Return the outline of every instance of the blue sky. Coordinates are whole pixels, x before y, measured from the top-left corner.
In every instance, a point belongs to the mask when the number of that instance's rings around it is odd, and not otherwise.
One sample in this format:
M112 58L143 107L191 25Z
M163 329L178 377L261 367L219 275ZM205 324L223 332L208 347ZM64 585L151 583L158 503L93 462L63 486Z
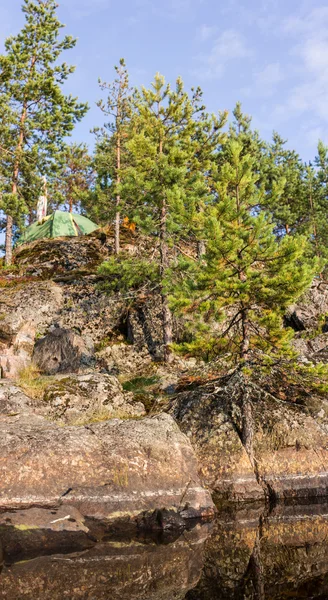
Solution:
M99 76L105 80L113 79L113 66L123 55L130 70L132 84L149 84L155 72L160 71L171 82L180 74L188 87L199 85L204 89L204 98L209 110L232 109L237 100L241 100L245 111L252 115L254 124L264 138L269 138L273 129L289 140L289 146L296 149L306 161L312 159L316 151L316 143L320 136L328 145L328 4L319 0L184 0L89 0L59 0L59 17L67 25L66 31L79 39L76 48L66 54L65 59L77 67L67 86L67 90L90 103L90 110L85 120L76 127L73 138L93 144L93 137L89 129L101 123L101 114L95 103L101 95L97 81ZM0 39L17 32L23 23L20 0L0 0Z

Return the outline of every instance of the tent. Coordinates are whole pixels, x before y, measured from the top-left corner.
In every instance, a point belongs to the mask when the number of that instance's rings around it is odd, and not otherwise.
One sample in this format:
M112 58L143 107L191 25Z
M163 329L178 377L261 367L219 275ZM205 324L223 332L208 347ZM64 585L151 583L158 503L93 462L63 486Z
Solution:
M45 218L40 222L37 221L28 226L17 242L16 246L27 243L46 238L68 237L72 237L89 234L98 229L98 226L90 220L82 215L56 210L55 212Z

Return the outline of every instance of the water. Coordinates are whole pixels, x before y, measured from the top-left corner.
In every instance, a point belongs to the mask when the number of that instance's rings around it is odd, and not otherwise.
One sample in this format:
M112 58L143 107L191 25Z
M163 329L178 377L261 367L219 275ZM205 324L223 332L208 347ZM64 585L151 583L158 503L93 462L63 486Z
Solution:
M221 511L213 524L196 524L184 534L159 539L143 538L129 539L104 535L101 542L85 537L83 533L62 534L55 532L0 528L4 556L0 580L0 598L15 600L31 599L36 600L99 600L239 600L243 599L272 600L298 598L328 600L328 505L319 504L310 506L277 506L269 513L263 511L263 507L246 508L237 512Z

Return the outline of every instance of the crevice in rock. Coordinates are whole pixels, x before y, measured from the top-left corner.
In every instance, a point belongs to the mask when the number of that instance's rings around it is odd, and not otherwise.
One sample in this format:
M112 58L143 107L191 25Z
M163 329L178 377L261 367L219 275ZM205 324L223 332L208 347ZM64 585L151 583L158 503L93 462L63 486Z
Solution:
M60 498L62 498L68 496L73 490L73 488L69 488L62 494L61 494Z
M306 329L303 322L302 321L298 316L296 312L284 316L284 326L287 328L292 328L295 332L299 332L307 330Z

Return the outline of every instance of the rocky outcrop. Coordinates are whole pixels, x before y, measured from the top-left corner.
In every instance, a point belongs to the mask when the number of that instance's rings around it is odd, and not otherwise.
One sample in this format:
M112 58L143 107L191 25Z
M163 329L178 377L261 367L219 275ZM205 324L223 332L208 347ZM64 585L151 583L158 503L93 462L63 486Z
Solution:
M78 271L83 272L94 270L99 263L107 256L110 249L106 244L106 235L103 240L100 233L93 236L83 236L75 238L59 238L51 240L46 239L23 245L16 249L14 256L15 263L25 275L37 276L44 278L57 277L63 274L70 274Z
M60 287L51 282L35 282L1 290L0 307L0 371L3 378L17 378L20 371L30 363L35 341L36 334L44 332L57 317L62 306L63 299Z
M61 427L37 414L37 408L33 408L26 397L18 397L11 402L5 392L0 419L0 453L1 457L0 508L17 508L35 506L73 506L85 516L115 520L123 518L135 525L140 514L165 509L174 510L182 519L213 514L213 505L209 493L204 490L200 483L196 458L189 442L169 415L164 415L138 420L124 420L114 419L81 427Z
M152 360L148 350L144 349L140 351L137 351L132 344L122 343L109 345L97 352L97 360L100 368L111 374L135 376L140 375L148 370L152 363Z
M93 358L94 350L92 343L87 344L86 340L72 331L59 328L54 328L44 337L37 340L34 347L32 359L39 368L41 372L47 375L54 375L57 373L63 373L76 372L83 368L93 366L94 362Z
M320 328L323 332L327 329L325 315L328 315L328 287L327 283L319 279L315 279L311 287L300 299L295 305L290 306L285 316L286 324L299 332L303 331L316 330Z
M132 394L124 392L122 386L115 377L100 373L87 373L87 374L63 376L57 378L46 387L42 401L39 405L38 411L46 417L64 424L82 424L114 418L139 418L145 415L145 406L139 402L134 403Z
M171 411L183 432L187 435L196 451L200 465L200 473L207 486L213 491L217 502L237 501L252 501L264 499L264 491L258 482L252 465L231 417L231 399L229 391L223 386L229 382L226 380L221 382L216 386L211 385L180 393L174 401Z
M182 429L188 436L196 450L201 466L201 472L207 485L214 490L218 500L248 501L258 499L264 495L272 500L299 497L319 497L328 495L328 439L326 423L326 411L321 409L320 418L312 418L319 408L312 398L307 400L308 406L304 404L306 398L291 398L288 402L288 390L284 390L286 401L267 391L268 382L259 380L249 381L247 391L251 407L254 433L253 448L254 456L248 456L242 444L243 410L245 383L241 375L237 370L233 375L224 377L191 392L183 392L174 400L171 411Z

